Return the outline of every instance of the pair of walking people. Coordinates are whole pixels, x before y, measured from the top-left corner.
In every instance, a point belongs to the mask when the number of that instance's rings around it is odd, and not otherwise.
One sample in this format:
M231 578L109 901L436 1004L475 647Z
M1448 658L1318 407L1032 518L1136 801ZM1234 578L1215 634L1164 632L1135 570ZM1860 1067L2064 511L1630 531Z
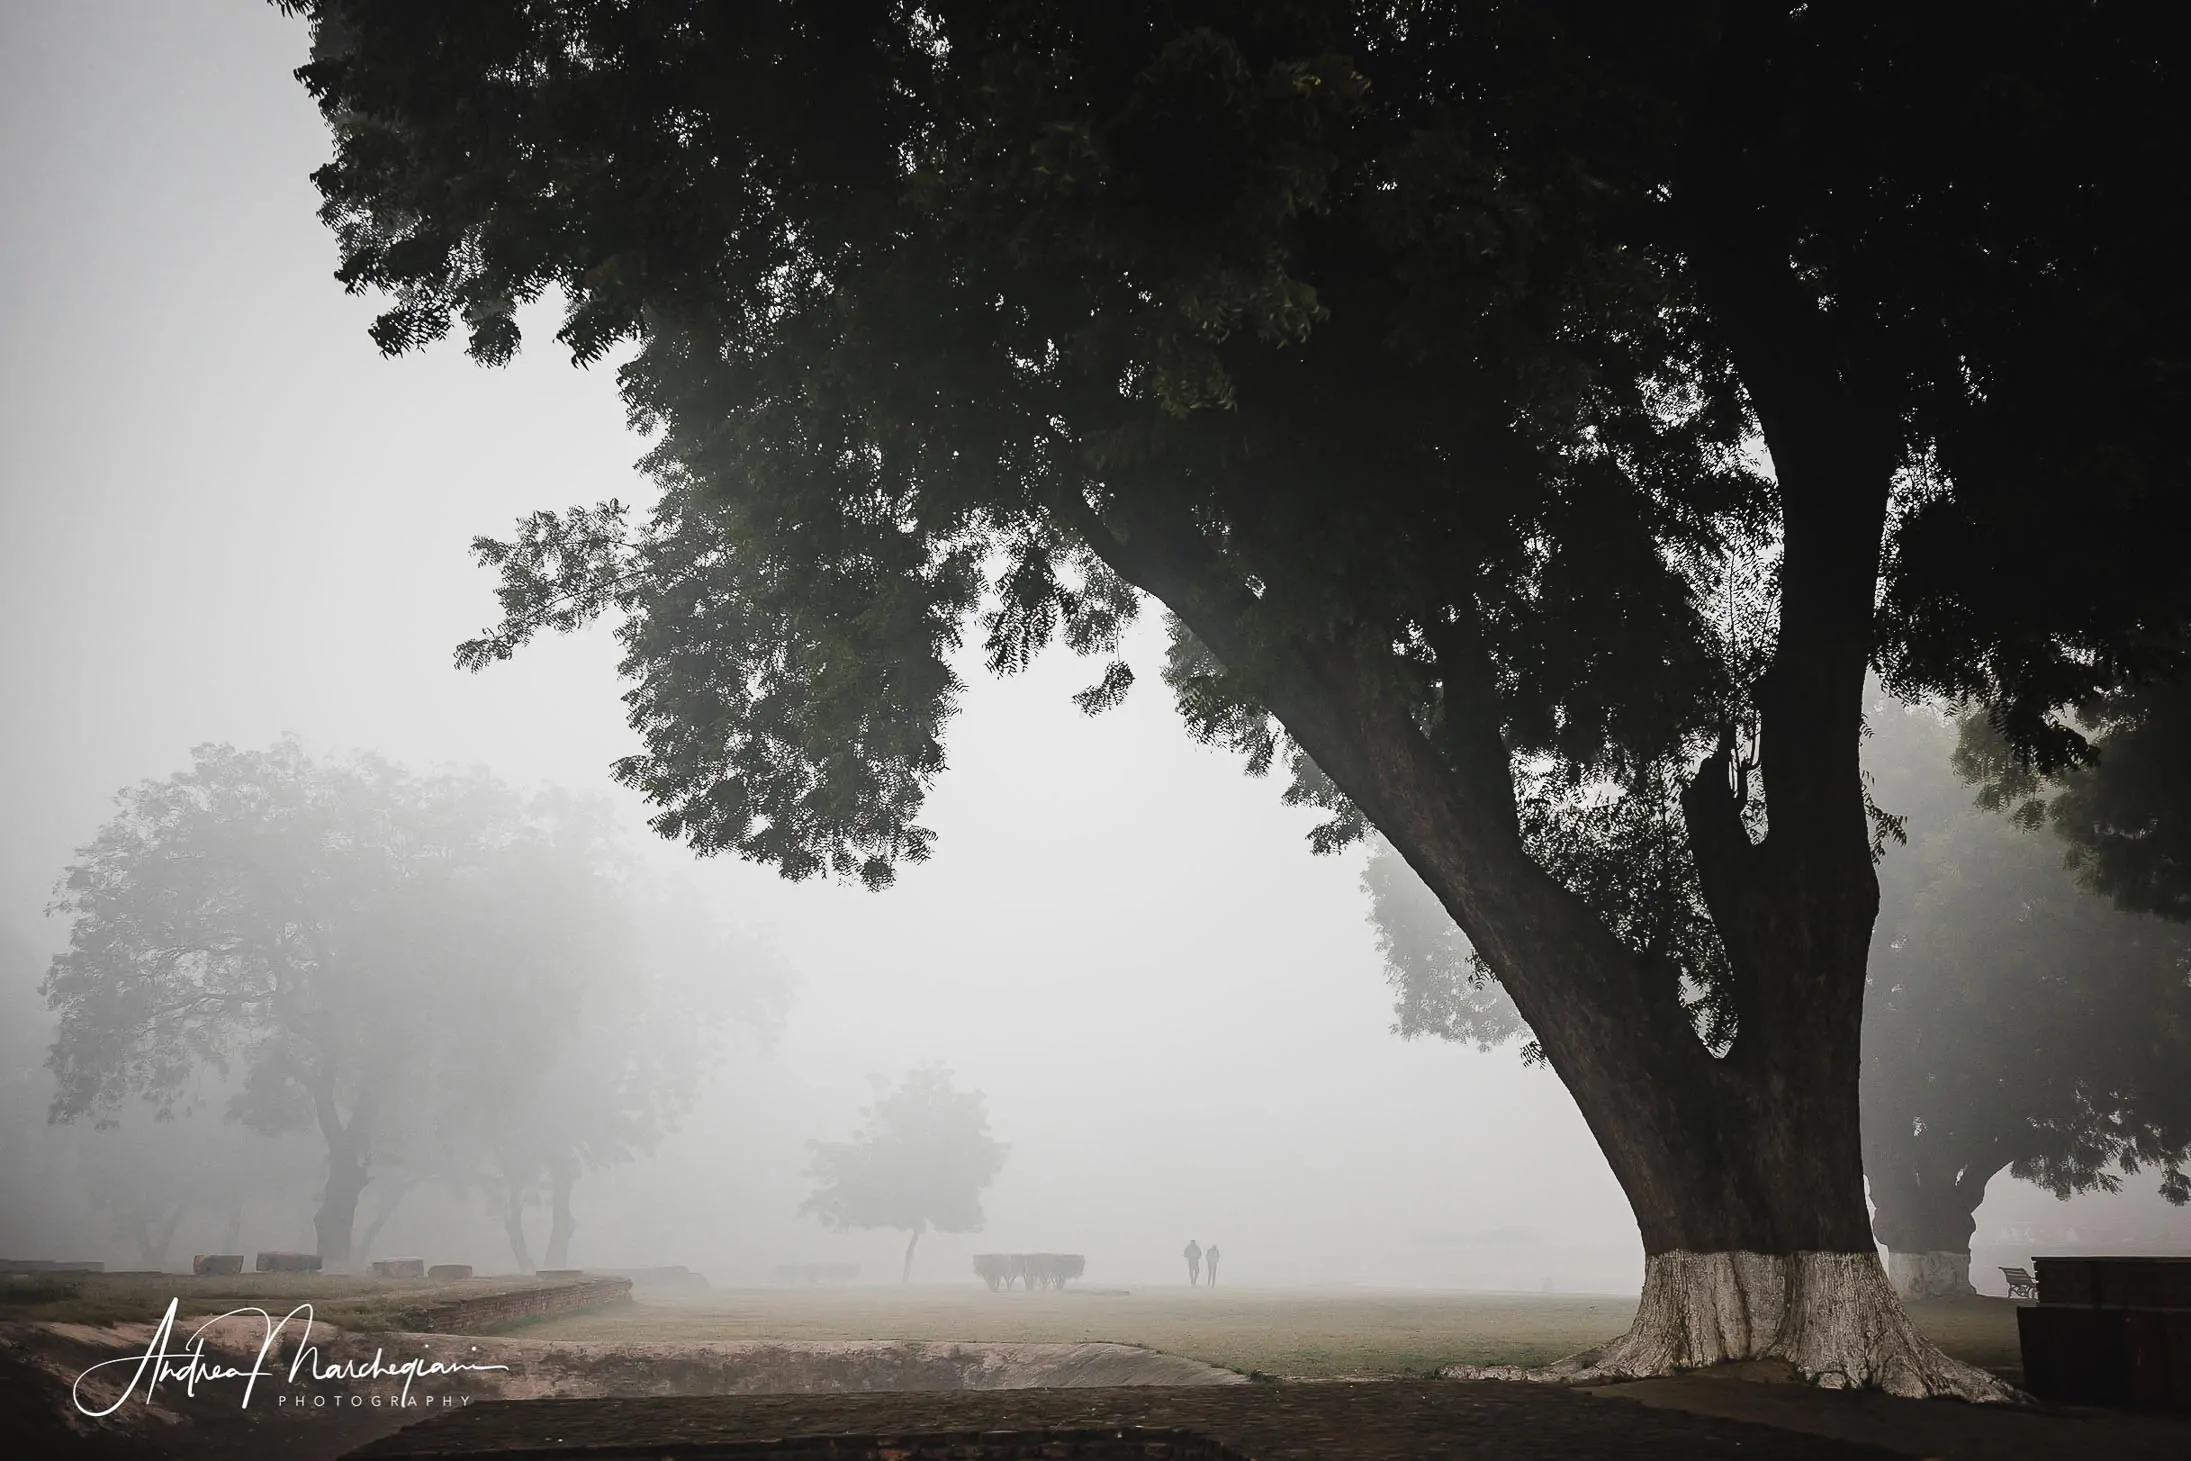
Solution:
M1190 1287L1199 1284L1202 1267L1207 1264L1210 1287L1216 1284L1220 1252L1214 1243L1206 1250L1191 1238L1184 1251L1190 1278Z

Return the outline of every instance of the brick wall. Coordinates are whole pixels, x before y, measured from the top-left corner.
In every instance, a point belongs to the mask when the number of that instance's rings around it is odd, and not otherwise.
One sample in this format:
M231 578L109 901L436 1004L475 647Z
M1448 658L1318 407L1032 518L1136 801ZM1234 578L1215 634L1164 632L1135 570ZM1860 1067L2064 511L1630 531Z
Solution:
M604 1277L546 1283L531 1287L440 1303L404 1315L403 1327L421 1332L442 1333L473 1333L518 1320L548 1316L629 1299L632 1288L631 1279Z

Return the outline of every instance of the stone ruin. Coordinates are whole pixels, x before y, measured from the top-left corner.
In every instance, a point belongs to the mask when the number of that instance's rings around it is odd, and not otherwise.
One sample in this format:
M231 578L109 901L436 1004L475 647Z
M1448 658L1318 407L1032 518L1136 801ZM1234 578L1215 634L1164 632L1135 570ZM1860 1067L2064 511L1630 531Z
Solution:
M408 1279L422 1278L426 1276L426 1264L423 1258L413 1257L374 1260L370 1266L372 1275L377 1278Z
M1083 1276L1086 1258L1079 1254L1035 1253L1031 1254L977 1254L972 1261L974 1270L991 1291L1010 1290L1016 1282L1028 1290L1044 1288L1061 1289L1067 1281Z
M322 1270L322 1257L317 1254L283 1251L261 1251L256 1254L255 1265L256 1271L263 1273L316 1273Z

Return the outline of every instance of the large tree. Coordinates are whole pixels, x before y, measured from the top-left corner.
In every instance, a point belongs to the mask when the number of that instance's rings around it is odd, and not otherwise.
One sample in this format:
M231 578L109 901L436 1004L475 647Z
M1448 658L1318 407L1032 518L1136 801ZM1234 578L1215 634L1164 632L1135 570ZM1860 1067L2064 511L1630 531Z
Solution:
M327 1176L314 1222L320 1257L334 1269L349 1264L359 1199L375 1176L427 1142L439 1111L438 1084L488 1050L534 1052L553 1018L497 1026L450 1018L458 989L502 969L539 983L541 1004L565 1020L575 1011L553 997L562 971L587 953L566 914L578 908L567 886L528 912L549 933L527 945L532 961L451 960L478 947L452 935L477 906L477 883L499 865L521 857L539 835L523 798L483 774L416 775L374 757L319 762L289 739L262 752L201 745L187 771L124 789L117 812L66 871L54 909L70 918L69 949L55 958L43 989L59 1018L48 1063L55 1075L54 1118L109 1121L134 1104L164 1118L221 1100L222 1114L267 1135L314 1130L324 1144Z
M950 658L977 619L990 668L1014 670L1054 636L1107 662L1082 704L1100 710L1133 683L1115 649L1137 604L1161 602L1176 628L1167 676L1195 733L1293 771L1295 798L1332 809L1324 847L1376 827L1426 882L1525 1016L1632 1200L1648 1261L1632 1331L1569 1369L1624 1373L1770 1354L1827 1383L1999 1395L1913 1333L1875 1260L1863 1195L1856 1098L1865 961L1878 897L1858 754L1866 672L1986 700L2015 747L2053 762L2083 745L2057 708L2161 655L2140 627L2191 592L2140 515L2179 494L2189 288L2178 258L2187 95L2157 7L2051 0L1923 6L1688 3L1002 0L384 6L365 0L283 0L316 30L305 79L335 131L336 157L318 176L348 287L392 296L373 338L394 353L463 329L482 362L514 353L521 305L557 290L564 345L585 362L631 347L619 377L662 496L644 518L615 504L534 518L481 554L502 571L505 621L462 652L478 666L540 632L619 612L639 751L618 770L693 847L879 883L932 846L918 816L960 686ZM1698 889L1710 937L1651 942L1688 922L1643 900L1613 919L1569 884L1594 829L1666 843ZM1719 605L1754 567L1766 634Z
M2153 917L2121 911L2073 882L2058 839L1982 811L1950 760L1958 739L1952 716L1873 698L1863 764L1881 812L1881 910L1874 935L1863 1035L1862 1130L1866 1179L1892 1282L1908 1298L1968 1293L1973 1217L1992 1179L2005 1170L2060 1195L2119 1188L2122 1178L2150 1166L2172 1201L2191 1196L2182 1177L2191 1135L2191 936ZM1362 878L1395 1004L1395 1032L1493 1048L1527 1032L1508 997L1427 888L1389 847L1377 849ZM1663 885L1646 875L1654 842L1629 835L1621 862L1575 869L1574 883L1613 923L1632 916L1631 891ZM1695 920L1694 893L1669 905ZM1542 1059L1534 1042L1523 1046L1524 1061Z
M864 1110L865 1123L847 1142L810 1142L815 1189L799 1207L833 1230L888 1229L908 1234L900 1280L908 1282L916 1244L924 1232L971 1233L982 1228L981 1193L1000 1172L1008 1149L989 1135L984 1097L978 1092L956 1090L949 1070L929 1064L913 1069L894 1087L879 1081L876 1103Z

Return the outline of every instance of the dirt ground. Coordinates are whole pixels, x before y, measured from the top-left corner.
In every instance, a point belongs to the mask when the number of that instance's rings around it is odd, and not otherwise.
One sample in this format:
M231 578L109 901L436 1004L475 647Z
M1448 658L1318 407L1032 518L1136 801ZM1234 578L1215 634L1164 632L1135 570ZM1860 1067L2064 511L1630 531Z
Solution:
M589 1404L646 1428L695 1397L717 1397L726 1417L772 1413L803 1392L813 1421L835 1435L839 1419L964 1410L1004 1423L1107 1405L1134 1413L1183 1405L1256 1427L1269 1405L1300 1423L1389 1432L1401 1454L1472 1456L1788 1455L1937 1457L1969 1461L2172 1461L2191 1454L2191 1419L2057 1410L2015 1411L1824 1392L1758 1375L1697 1375L1582 1391L1539 1385L1480 1386L1422 1380L1447 1363L1539 1363L1609 1337L1625 1326L1634 1301L1611 1297L1399 1292L1356 1289L1017 1293L938 1287L717 1291L640 1301L526 1324L492 1336L435 1336L382 1332L328 1335L328 1356L462 1344L465 1357L509 1364L508 1372L464 1378L462 1390L494 1412L505 1398L521 1426ZM52 1425L69 1377L100 1358L138 1352L149 1324L0 1323L0 1453L200 1461L229 1456L328 1461L413 1422L404 1412L238 1410L226 1394L170 1401L127 1433L68 1431ZM1918 1306L1917 1322L1952 1354L2014 1373L2015 1306L2003 1300ZM1431 1429L1411 1451L1414 1420L1378 1408L1404 1389ZM244 1294L194 1295L214 1309L236 1308ZM1480 1431L1450 1431L1462 1411ZM1385 1376L1368 1387L1326 1382Z
M957 1394L701 1397L655 1400L577 1400L482 1406L395 1433L361 1451L361 1459L592 1455L647 1456L935 1457L1069 1454L1045 1439L1144 1438L1173 1443L1172 1455L1213 1453L1178 1446L1189 1437L1223 1446L1225 1455L1257 1461L1421 1461L1660 1461L1768 1456L1779 1461L2100 1461L2179 1461L2191 1452L2191 1419L2009 1409L1830 1392L1749 1376L1654 1381L1648 1398L1631 1385L1592 1390L1528 1383L1391 1381ZM1114 1447L1103 1454L1165 1454L1152 1448Z
M1448 1364L1542 1364L1612 1338L1627 1328L1635 1300L1614 1296L1413 1292L1345 1288L1265 1290L1150 1286L1119 1295L1066 1291L992 1293L971 1284L830 1289L715 1290L675 1299L644 1295L641 1302L528 1324L527 1337L635 1342L753 1339L878 1339L1064 1343L1109 1342L1141 1345L1249 1374L1302 1379L1423 1377ZM1913 1307L1918 1325L1948 1352L1973 1364L2011 1371L2020 1363L2014 1303L2001 1299L1979 1298Z

